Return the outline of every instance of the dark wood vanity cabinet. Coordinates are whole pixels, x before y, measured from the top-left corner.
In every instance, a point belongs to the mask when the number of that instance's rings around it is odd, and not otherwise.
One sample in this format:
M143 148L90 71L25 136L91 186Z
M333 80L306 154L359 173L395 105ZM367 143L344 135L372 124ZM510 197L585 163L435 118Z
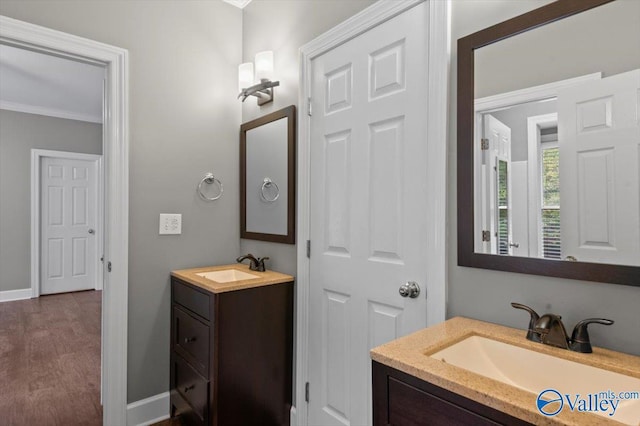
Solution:
M293 309L293 282L277 284L219 293L213 293L173 277L171 281L171 354L170 383L171 417L180 416L183 424L223 426L232 425L289 425L292 394Z
M469 399L372 360L373 420L373 426L410 426L467 425L471 426L486 425L530 425L528 423L504 413Z

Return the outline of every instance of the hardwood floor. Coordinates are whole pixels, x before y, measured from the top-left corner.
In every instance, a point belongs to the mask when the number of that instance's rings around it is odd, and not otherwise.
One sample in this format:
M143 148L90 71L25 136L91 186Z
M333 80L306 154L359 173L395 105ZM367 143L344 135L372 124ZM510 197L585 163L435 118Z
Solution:
M34 299L0 303L0 424L10 426L37 425L41 426L102 425L102 409L100 402L101 291L79 292L44 296Z

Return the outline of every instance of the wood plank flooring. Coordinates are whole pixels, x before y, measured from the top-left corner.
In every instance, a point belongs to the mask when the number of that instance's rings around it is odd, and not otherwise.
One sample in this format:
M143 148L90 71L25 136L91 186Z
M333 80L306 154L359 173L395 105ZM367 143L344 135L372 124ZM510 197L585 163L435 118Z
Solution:
M37 425L41 426L102 425L102 409L100 402L101 291L79 292L44 296L34 299L0 303L0 424L10 426Z

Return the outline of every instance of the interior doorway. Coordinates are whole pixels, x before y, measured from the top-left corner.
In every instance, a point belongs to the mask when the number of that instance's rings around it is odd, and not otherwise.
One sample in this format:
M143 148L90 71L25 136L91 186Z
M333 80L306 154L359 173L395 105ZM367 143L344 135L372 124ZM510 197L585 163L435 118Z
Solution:
M104 290L101 295L103 318L101 331L102 363L103 374L100 386L102 393L102 423L107 424L126 424L127 382L127 341L128 245L128 102L127 94L128 76L128 55L126 50L9 18L0 15L0 44L24 49L31 52L39 52L79 63L101 67L104 71L104 83L99 89L104 96L104 110L102 132L104 164L104 245L103 272Z

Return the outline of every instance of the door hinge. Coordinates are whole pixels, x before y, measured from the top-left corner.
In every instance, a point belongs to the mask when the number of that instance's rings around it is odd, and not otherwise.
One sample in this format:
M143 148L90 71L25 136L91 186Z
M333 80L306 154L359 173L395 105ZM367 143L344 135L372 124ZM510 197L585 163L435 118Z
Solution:
M107 264L107 271L110 272L112 271L112 265L111 261L108 261Z
M310 258L311 247L311 243L310 240L307 240L306 245L306 252L307 258Z
M485 242L489 242L490 240L490 231L484 230L482 232L482 241Z
M309 382L306 382L305 385L305 402L309 403L309 386L310 388Z
M308 99L308 116L312 116L312 104L310 96Z
M481 150L488 150L489 148L489 139L483 138L481 140Z

